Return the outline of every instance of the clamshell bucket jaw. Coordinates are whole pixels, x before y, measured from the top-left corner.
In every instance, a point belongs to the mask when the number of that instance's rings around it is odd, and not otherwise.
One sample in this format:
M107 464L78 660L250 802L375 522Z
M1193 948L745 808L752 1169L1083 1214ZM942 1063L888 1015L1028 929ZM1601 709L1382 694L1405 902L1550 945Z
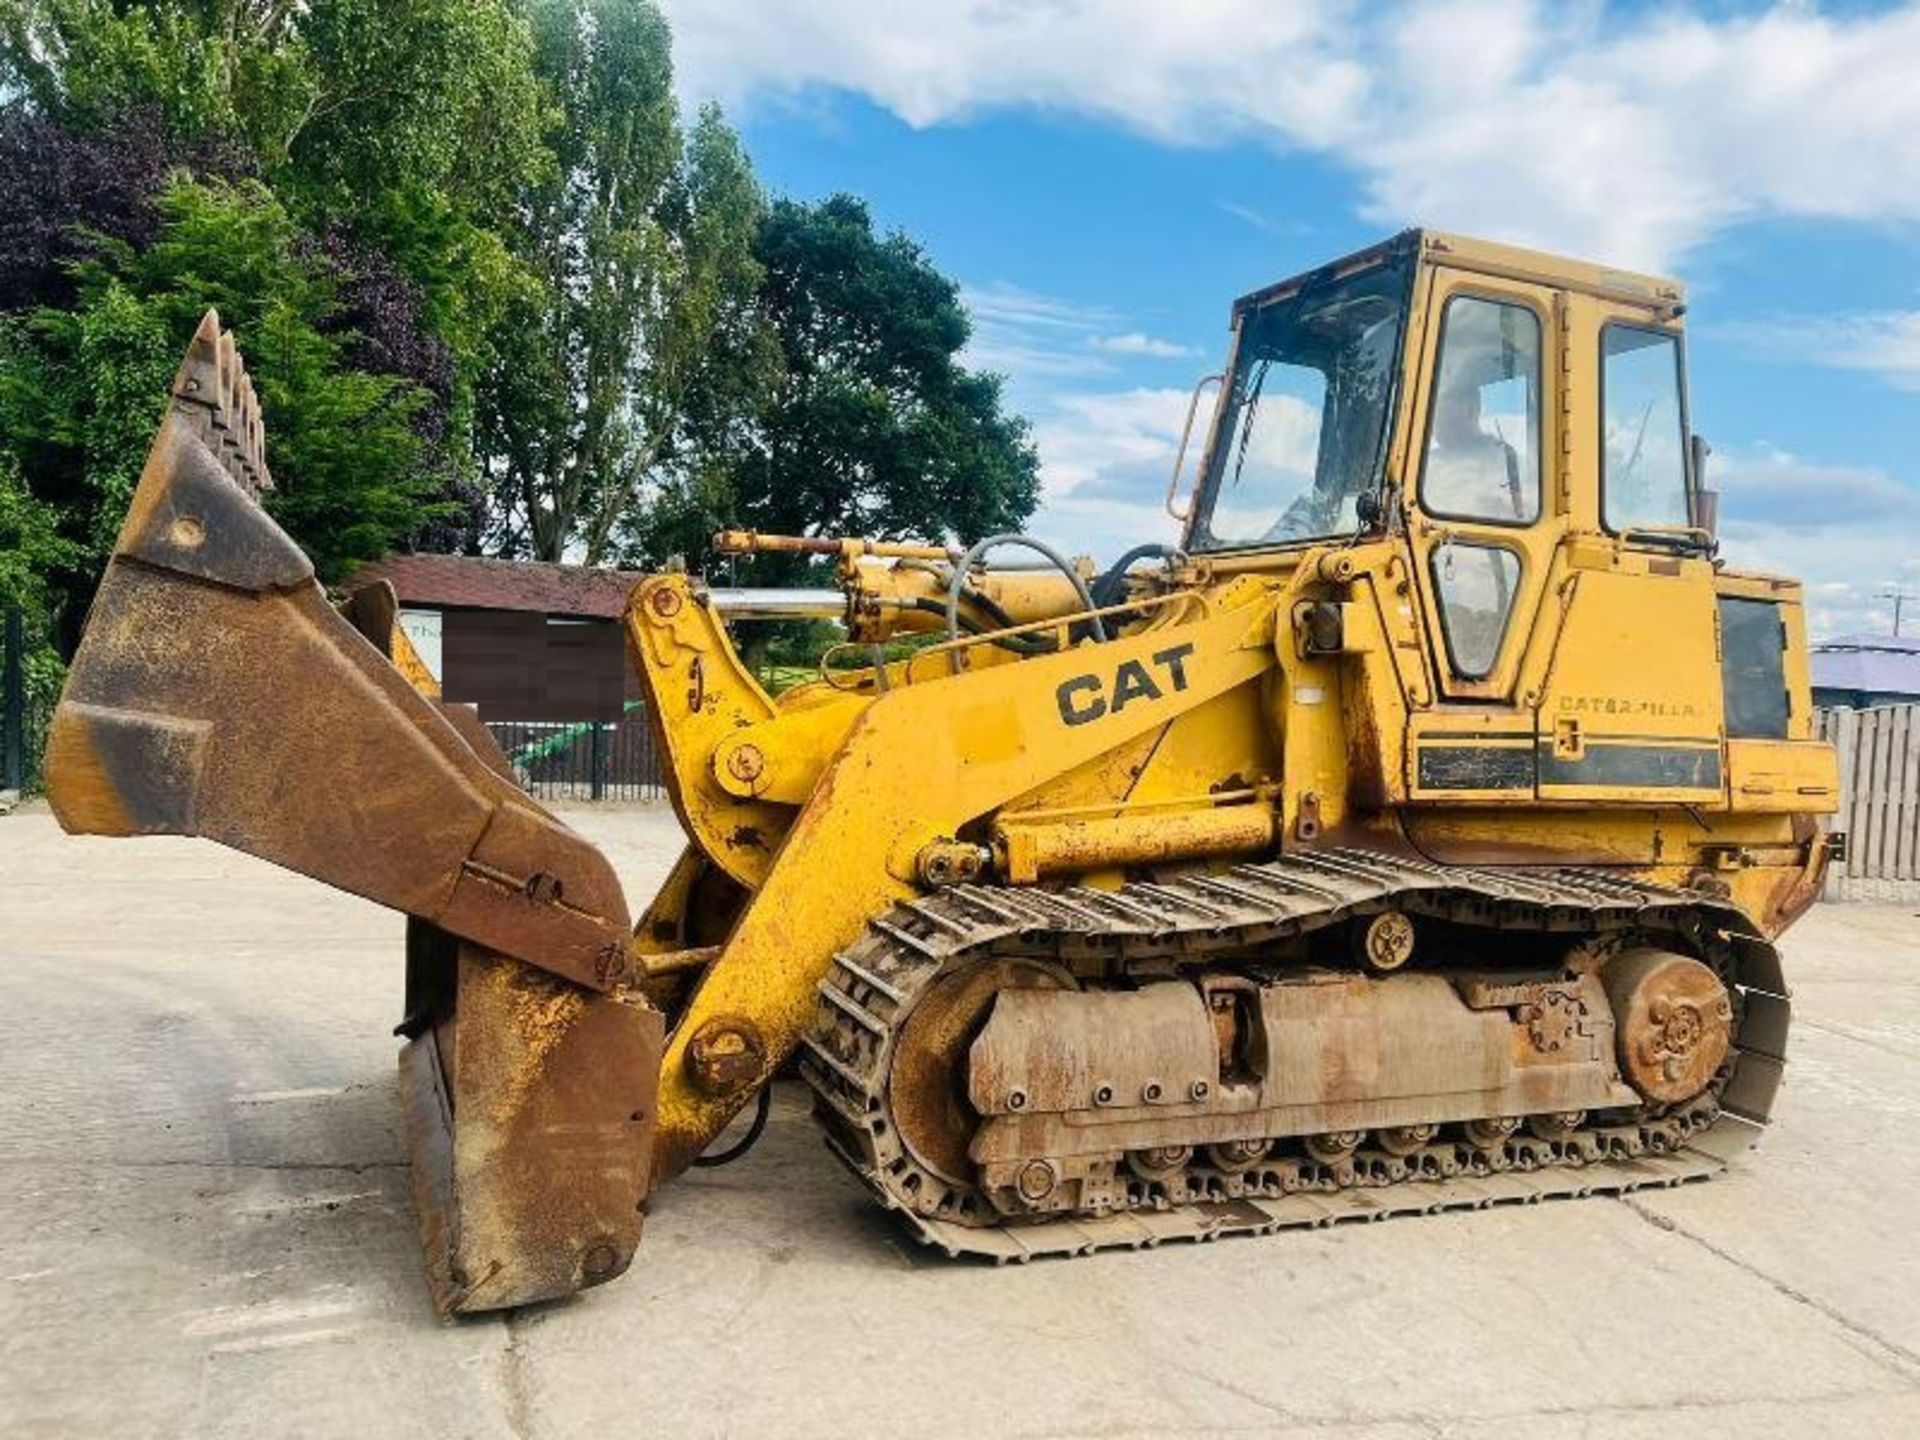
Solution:
M421 1218L443 1310L487 1309L553 1297L622 1272L637 1242L653 1124L662 1017L626 989L631 967L627 902L604 856L473 751L454 724L328 603L307 557L257 502L270 485L258 401L231 339L210 311L191 343L92 609L48 738L48 795L57 818L73 834L204 836L411 915L405 1071ZM561 1203L538 1191L565 1183L572 1193Z

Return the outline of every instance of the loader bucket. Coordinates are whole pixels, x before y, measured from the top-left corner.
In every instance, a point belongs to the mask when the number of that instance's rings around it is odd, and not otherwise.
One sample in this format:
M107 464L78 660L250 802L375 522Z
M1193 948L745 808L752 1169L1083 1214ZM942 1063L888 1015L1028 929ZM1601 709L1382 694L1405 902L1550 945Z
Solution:
M662 1020L628 990L630 924L624 896L605 858L473 750L451 720L327 601L307 558L256 500L269 483L258 404L232 341L210 312L194 336L92 609L48 738L47 795L70 833L202 835L410 915L403 1072L422 1228L442 1310L481 1310L555 1297L622 1272L637 1243L651 1145Z

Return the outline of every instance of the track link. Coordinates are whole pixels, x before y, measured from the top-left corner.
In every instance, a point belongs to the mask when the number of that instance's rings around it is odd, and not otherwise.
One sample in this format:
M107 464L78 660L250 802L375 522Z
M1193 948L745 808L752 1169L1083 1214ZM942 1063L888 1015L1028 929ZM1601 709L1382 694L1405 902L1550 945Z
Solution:
M1342 848L1306 853L1112 891L956 886L899 904L832 963L801 1059L830 1148L926 1242L946 1252L1009 1261L1163 1243L1667 1186L1709 1177L1752 1144L1767 1118L1783 1067L1789 1008L1777 952L1745 913L1724 900L1582 869L1492 870L1445 866ZM1661 931L1681 939L1716 967L1737 999L1734 1050L1711 1091L1687 1106L1631 1125L1593 1123L1551 1143L1523 1135L1492 1151L1441 1141L1410 1157L1362 1151L1350 1166L1275 1159L1234 1175L1194 1165L1170 1183L1137 1186L1127 1207L1028 1220L1003 1216L971 1185L936 1173L911 1152L889 1120L887 1086L894 1045L919 998L941 977L986 957L1017 957L1077 970L1165 972L1267 947L1387 907L1485 929L1595 938Z

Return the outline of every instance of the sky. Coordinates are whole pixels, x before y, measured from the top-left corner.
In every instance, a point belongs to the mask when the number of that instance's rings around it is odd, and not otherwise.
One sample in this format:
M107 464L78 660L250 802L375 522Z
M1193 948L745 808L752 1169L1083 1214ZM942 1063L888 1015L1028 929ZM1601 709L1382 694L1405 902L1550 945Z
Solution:
M1815 636L1891 628L1890 589L1920 590L1920 216L1920 6L1487 0L1400 5L1288 0L667 0L683 102L721 101L771 191L811 201L842 190L867 198L881 226L905 230L962 289L974 322L969 362L1006 375L1009 403L1033 422L1044 496L1029 529L1071 551L1109 560L1134 543L1178 538L1161 502L1192 383L1224 359L1232 298L1418 223L1679 277L1687 283L1693 426L1712 442L1726 558L1805 579Z

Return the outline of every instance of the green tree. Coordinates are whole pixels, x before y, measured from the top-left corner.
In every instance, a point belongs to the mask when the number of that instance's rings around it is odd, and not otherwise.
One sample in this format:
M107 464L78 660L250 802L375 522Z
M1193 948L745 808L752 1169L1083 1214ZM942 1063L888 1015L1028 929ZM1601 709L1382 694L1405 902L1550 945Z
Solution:
M79 563L80 549L60 533L59 516L53 507L36 499L27 489L15 457L0 450L0 623L10 606L19 606L27 649L24 664L27 703L42 714L57 697L64 671L55 649L48 642L58 613L59 591L50 578Z
M477 476L472 446L476 385L497 360L494 346L510 308L537 283L507 248L505 226L520 193L553 171L545 136L553 116L534 65L533 33L523 6L511 0L325 0L305 7L297 35L310 79L306 105L285 137L262 137L283 155L267 176L302 225L317 232L339 230L393 262L422 295L416 323L447 348L443 421L428 436L460 474ZM429 374L409 370L410 379L431 383Z
M1025 421L1004 411L999 377L969 370L958 360L970 327L956 288L905 235L876 235L866 205L842 194L815 205L780 200L768 213L754 247L764 273L759 296L760 313L778 340L780 375L742 437L726 445L731 464L694 470L671 483L635 537L635 553L655 561L670 553L700 554L713 530L728 524L774 532L972 540L1021 525L1038 501L1037 458ZM788 568L771 561L758 567L764 575Z
M437 192L470 217L506 203L523 177L542 164L542 104L527 21L515 0L172 0L146 5L115 0L0 0L0 73L40 110L82 128L105 129L133 112L156 109L177 139L219 137L243 144L269 183L337 213L377 212L390 196Z
M60 533L59 516L53 507L35 498L26 487L16 457L0 451L0 610L10 603L21 606L35 634L43 633L52 617L55 596L47 577L53 572L76 563L80 549Z
M0 0L0 75L42 111L84 128L106 128L135 110L157 107L171 130L183 139L217 135L251 139L261 154L275 153L311 103L316 84L299 45L298 25L305 7L285 0L177 0L156 4L128 4L121 0Z
M658 472L686 460L690 398L751 389L742 369L755 347L742 341L759 276L750 245L765 204L736 138L711 108L684 134L672 94L668 26L651 0L536 0L532 7L539 69L556 99L558 118L549 141L556 165L523 199L513 250L540 281L509 315L481 401L481 445L496 496L501 548L555 561L577 548L589 564L604 560Z
M20 240L0 265L0 451L77 551L76 601L116 528L182 340L207 302L238 328L266 400L270 459L288 487L271 503L328 572L394 542L473 546L480 528L442 500L487 496L486 539L501 552L604 561L701 548L714 524L966 537L1019 523L1035 503L1034 456L1023 423L1004 414L998 382L957 363L968 325L953 288L903 236L877 237L859 201L769 207L736 135L712 107L684 121L673 96L669 28L653 0L0 0L0 155L9 155L0 230Z
M161 197L161 231L144 250L114 242L77 268L78 296L73 306L10 321L0 353L0 430L36 496L63 516L62 530L83 575L98 575L131 495L187 336L209 305L237 332L261 399L277 488L267 503L328 578L385 550L433 516L434 504L418 465L419 441L409 422L423 395L405 381L355 370L342 359L352 337L323 329L334 304L332 274L271 193L255 181L229 186L178 181Z
M133 6L122 0L0 0L0 90L12 87L39 113L81 131L109 133L133 116L157 115L183 163L217 156L220 176L257 174L296 225L326 245L345 281L365 278L351 307L367 341L365 356L434 391L436 402L415 412L443 488L476 482L471 445L475 380L491 364L501 316L531 281L503 244L498 224L520 190L551 167L544 140L549 113L533 63L532 32L519 0L177 0ZM412 293L383 283L390 265Z

